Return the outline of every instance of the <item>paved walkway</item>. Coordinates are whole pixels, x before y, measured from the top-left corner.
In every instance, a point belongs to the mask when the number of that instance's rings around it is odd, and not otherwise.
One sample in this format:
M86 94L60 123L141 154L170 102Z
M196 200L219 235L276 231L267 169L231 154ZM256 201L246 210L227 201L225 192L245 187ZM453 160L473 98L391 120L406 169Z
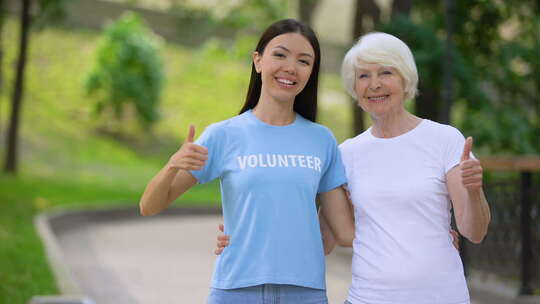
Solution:
M212 215L199 215L195 216L165 216L109 221L101 221L89 226L64 232L59 237L60 244L65 253L66 261L85 294L94 299L97 304L150 304L195 303L205 303L215 257L213 253L218 224L222 221L220 217ZM350 280L350 261L341 254L333 254L327 258L327 289L330 303L343 303ZM479 298L473 300L473 304L498 304L509 303Z

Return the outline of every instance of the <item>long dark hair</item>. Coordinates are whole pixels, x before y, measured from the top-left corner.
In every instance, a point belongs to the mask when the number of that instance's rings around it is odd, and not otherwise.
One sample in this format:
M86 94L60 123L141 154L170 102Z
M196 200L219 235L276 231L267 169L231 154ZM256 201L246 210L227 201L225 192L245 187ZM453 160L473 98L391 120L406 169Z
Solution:
M314 64L309 80L304 88L295 98L293 107L294 111L311 121L315 122L317 113L317 98L318 78L320 63L320 48L318 40L314 32L310 27L303 23L294 19L285 19L276 22L269 26L262 35L256 47L255 51L262 55L266 46L274 37L288 33L297 33L303 35L310 43L315 53ZM261 78L261 74L256 72L253 62L249 86L245 102L239 114L254 108L257 104L260 98L262 83Z

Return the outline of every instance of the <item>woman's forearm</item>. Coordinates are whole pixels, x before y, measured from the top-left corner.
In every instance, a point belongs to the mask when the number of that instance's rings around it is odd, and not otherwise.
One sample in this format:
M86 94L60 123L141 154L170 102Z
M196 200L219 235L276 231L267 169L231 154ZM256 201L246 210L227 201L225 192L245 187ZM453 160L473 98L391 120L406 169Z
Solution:
M157 214L164 209L170 204L169 198L169 194L172 183L179 170L178 168L173 168L167 165L161 169L155 177L148 184L140 200L140 213L145 216Z
M319 220L322 239L323 243L324 253L325 255L329 255L333 250L336 247L337 243L336 239L325 218L322 213L323 212L319 212Z
M468 192L468 202L463 211L463 217L460 232L472 242L475 243L480 243L484 238L487 233L489 223L491 218L489 206L482 190L478 191Z
M483 169L479 160L475 158L471 158L471 153L473 142L472 137L468 137L465 142L459 165L456 166L447 173L447 185L450 197L452 201L457 224L459 232L473 243L480 243L484 238L487 233L488 226L490 221L490 209L482 189L483 181Z
M355 226L353 212L351 204L348 199L344 189L341 186L330 191L319 194L319 199L321 203L321 208L320 213L323 215L337 242L340 246L351 247L355 232Z
M208 158L208 150L204 147L193 143L195 131L194 125L191 125L186 139L178 151L172 155L168 162L148 184L140 200L140 213L145 216L157 214L167 207L171 202L198 182L188 170L201 170Z

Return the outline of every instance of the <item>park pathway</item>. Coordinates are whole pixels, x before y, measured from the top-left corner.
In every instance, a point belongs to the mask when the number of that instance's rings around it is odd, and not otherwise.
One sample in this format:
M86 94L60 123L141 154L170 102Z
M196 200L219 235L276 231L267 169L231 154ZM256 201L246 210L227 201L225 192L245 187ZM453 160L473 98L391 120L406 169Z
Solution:
M172 216L174 215L134 218L106 221L98 221L91 225L85 225L80 228L64 231L57 237L64 252L65 261L85 294L99 304L140 304L205 303L215 258L213 253L218 226L222 217L214 215ZM344 249L327 257L327 285L330 304L343 303L350 280L350 251ZM504 304L509 302L495 300L478 295L476 299L473 291L473 304Z

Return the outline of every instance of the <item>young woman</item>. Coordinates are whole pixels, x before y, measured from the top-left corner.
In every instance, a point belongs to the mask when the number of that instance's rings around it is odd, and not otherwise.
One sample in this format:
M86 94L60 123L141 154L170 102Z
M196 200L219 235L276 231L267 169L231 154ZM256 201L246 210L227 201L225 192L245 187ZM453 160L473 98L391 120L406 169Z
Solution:
M217 259L208 303L326 303L324 254L315 201L319 198L330 227L341 244L350 246L354 228L352 213L342 186L347 180L335 139L328 129L315 123L317 104L317 90L320 61L320 50L316 36L310 28L296 20L288 19L273 23L263 34L252 56L253 60L251 78L245 104L238 116L209 126L195 143L193 125L186 141L165 166L149 183L140 201L140 208L143 215L157 214L196 183L204 183L220 178L225 231L232 239L228 248Z

